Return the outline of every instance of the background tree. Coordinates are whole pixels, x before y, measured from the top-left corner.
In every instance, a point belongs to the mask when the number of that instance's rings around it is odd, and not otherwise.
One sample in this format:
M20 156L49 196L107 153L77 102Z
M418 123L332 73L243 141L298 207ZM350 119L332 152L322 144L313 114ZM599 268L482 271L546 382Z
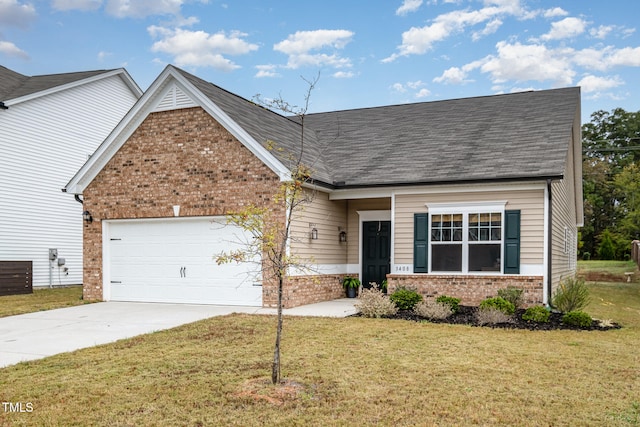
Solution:
M254 205L227 215L227 222L238 226L250 233L252 239L245 241L239 249L221 253L215 258L218 264L233 262L246 262L261 258L261 271L263 280L277 282L277 323L271 375L272 384L277 384L281 382L280 354L283 325L282 307L283 287L289 272L293 270L304 272L311 270L308 260L301 259L289 253L289 244L292 238L291 227L296 213L313 200L313 193L305 189L305 184L312 183L312 170L303 163L304 145L304 117L308 110L311 93L319 79L319 74L314 81L305 80L308 84L308 89L304 98L305 102L303 107L292 105L280 98L265 101L258 94L253 100L266 108L278 110L287 115L295 115L301 127L299 149L298 153L289 153L289 162L291 169L290 179L281 183L272 200L275 204L283 207L285 212L284 218L269 207L258 207ZM276 141L266 141L266 145L269 150L281 150Z
M605 230L609 230L609 235L614 247L614 258L623 259L629 252L631 240L638 238L638 218L640 218L640 204L637 185L638 175L638 162L640 162L640 112L628 112L618 107L610 112L598 111L591 115L591 122L582 126L583 148L583 181L585 209L585 224L581 231L580 253L584 259L590 256L598 257L599 250Z

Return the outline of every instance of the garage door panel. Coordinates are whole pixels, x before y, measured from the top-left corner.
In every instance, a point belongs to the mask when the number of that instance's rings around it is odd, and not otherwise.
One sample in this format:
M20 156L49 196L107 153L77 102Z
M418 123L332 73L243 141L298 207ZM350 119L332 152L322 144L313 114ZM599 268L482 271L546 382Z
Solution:
M215 262L215 256L224 251L240 247L239 241L248 239L240 228L227 225L224 218L190 219L179 218L157 221L142 220L121 222L113 221L108 224L111 237L109 250L110 296L111 300L134 301L248 305L262 306L262 288L254 285L260 282L260 276L255 274L260 268L260 263L224 264L219 266Z

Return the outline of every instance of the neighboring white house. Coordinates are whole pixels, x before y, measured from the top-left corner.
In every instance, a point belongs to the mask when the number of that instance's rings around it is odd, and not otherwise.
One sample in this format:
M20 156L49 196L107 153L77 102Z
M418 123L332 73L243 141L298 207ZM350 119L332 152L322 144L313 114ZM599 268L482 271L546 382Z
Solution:
M82 236L83 231L82 204L60 191L141 96L142 91L124 69L104 70L35 76L26 76L0 66L0 261L33 261L33 287L79 284L83 281ZM50 249L56 249L59 259L66 262L50 261Z

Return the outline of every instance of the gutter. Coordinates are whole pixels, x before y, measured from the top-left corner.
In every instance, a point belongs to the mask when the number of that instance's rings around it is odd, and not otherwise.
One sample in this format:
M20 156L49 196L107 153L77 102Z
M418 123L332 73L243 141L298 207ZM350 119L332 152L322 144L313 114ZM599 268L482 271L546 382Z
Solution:
M5 110L7 110L9 107L5 105L5 103L1 101L0 102L0 109Z
M548 181L552 180L563 179L564 175L546 175L548 176L526 177L520 177L516 176L512 177L497 178L477 179L434 181L397 182L366 184L348 184L344 181L336 181L329 183L319 180L314 179L314 184L332 190L344 190L374 188L405 187L418 186L443 185L458 185L484 183L530 182L546 180Z

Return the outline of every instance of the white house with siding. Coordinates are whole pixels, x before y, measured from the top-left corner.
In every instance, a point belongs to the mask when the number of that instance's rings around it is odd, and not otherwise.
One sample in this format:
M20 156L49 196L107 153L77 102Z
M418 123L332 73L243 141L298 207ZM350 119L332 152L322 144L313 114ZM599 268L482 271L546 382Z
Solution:
M84 163L139 98L143 92L124 69L104 70L35 76L26 76L0 66L0 261L33 261L33 287L81 284L83 276L82 236L83 226L81 204L61 191L65 184ZM49 260L49 249L56 249L59 257L66 262L61 266Z

